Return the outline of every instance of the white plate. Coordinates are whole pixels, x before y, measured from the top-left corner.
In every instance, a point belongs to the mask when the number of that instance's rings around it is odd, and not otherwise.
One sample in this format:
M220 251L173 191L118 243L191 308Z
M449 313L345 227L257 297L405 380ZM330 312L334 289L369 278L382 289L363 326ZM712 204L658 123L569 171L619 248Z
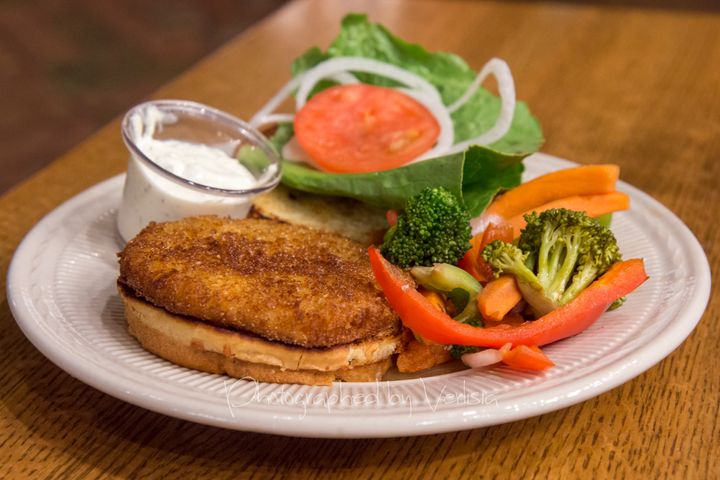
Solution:
M117 176L97 185L69 200L37 224L18 248L9 271L8 296L14 316L26 336L48 358L76 378L108 394L151 410L196 422L233 429L310 437L382 437L426 434L481 427L531 417L572 405L600 394L642 373L673 351L691 332L704 311L710 293L710 271L704 252L688 228L667 209L642 192L620 181L619 189L631 195L632 210L615 215L613 226L625 258L644 257L650 279L629 297L622 309L604 314L591 328L576 336L544 348L558 366L542 374L522 373L501 366L480 371L439 369L422 378L405 378L376 383L337 383L330 387L264 384L194 371L169 363L143 350L127 332L120 302L115 290L117 271L116 253L120 248L114 228L115 212L121 196L123 176ZM538 153L527 160L526 178L576 164Z

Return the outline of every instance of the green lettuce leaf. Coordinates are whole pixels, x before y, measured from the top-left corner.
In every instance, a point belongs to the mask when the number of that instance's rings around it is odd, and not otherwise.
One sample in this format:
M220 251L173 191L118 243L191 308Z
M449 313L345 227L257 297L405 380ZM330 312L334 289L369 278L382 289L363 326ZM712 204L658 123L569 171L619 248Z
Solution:
M524 154L503 154L488 148L477 146L472 146L465 153L465 161L463 166L462 197L465 205L473 218L480 215L499 192L518 186L521 182L521 178L524 167L521 161L528 155Z
M446 188L462 200L472 217L480 215L498 192L519 185L523 169L522 160L527 154L504 154L485 147L472 146L466 152L430 159L387 171L355 174L337 174L318 171L300 164L283 162L283 183L291 188L318 194L348 197L383 208L403 210L409 198L418 194L426 188L441 186Z
M341 56L358 56L374 59L399 66L424 78L437 88L445 104L449 105L464 93L477 74L458 55L442 52L429 52L419 45L407 42L394 36L382 25L370 23L365 14L350 14L343 19L340 33L325 53L316 47L309 50L294 62L292 68L293 76L301 73L329 58ZM500 110L500 99L481 87L464 106L452 114L456 143L482 134L493 126ZM531 153L537 151L544 140L539 124L523 102L518 101L509 133L489 147L502 153ZM358 78L363 82L383 86L395 86L394 82L384 77L358 73ZM330 86L332 82L324 82L313 91L319 91Z

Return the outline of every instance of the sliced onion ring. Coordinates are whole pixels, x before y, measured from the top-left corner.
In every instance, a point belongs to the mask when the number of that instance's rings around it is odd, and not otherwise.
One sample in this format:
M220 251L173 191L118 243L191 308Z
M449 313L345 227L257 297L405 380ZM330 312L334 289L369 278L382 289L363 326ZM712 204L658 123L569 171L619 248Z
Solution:
M359 72L370 73L392 79L413 89L421 91L434 96L440 101L440 96L436 88L426 80L415 74L391 64L361 57L336 57L318 64L303 75L296 97L296 111L300 110L305 104L310 93L315 85L321 80L341 73L352 72Z
M305 72L290 80L259 110L253 116L250 121L250 124L256 127L266 125L271 123L292 122L294 118L294 114L281 114L271 115L280 105L284 101L290 96L292 92L298 88L308 72ZM329 77L341 84L350 84L359 83L358 78L348 72L339 72Z
M475 79L462 96L449 107L445 107L438 91L430 82L415 74L391 64L361 57L337 57L322 62L286 83L251 119L250 124L258 126L279 122L291 122L294 118L292 114L272 114L296 89L296 112L303 107L315 85L323 79L328 78L342 84L358 83L358 79L350 72L364 72L389 78L406 86L397 88L425 106L438 121L440 128L440 133L435 146L413 161L419 161L443 155L462 152L472 145L487 145L500 139L509 131L514 114L516 102L513 78L507 63L495 57L485 64ZM489 75L493 75L497 80L501 103L500 113L493 127L479 136L454 144L454 128L450 114L463 106L477 91Z
M503 355L499 350L490 348L475 353L465 354L461 356L461 359L464 364L471 368L481 368L496 364L502 361Z
M474 353L462 355L461 359L464 364L471 368L481 368L496 364L502 361L506 353L510 350L512 345L507 343L499 349L494 349L490 348Z
M343 84L356 84L360 83L359 79L356 76L349 72L341 72L334 75L333 74L332 79L338 83Z
M292 123L294 120L294 114L283 114L285 113L273 114L272 113L261 117L254 116L250 123L257 128L267 125L285 123Z
M462 96L448 108L449 112L454 112L465 104L476 92L488 75L493 75L497 80L501 103L500 113L493 127L477 137L455 144L447 153L455 153L463 151L472 145L487 145L500 139L508 132L512 124L516 103L514 81L510 70L506 62L496 57L487 62L470 86Z
M299 85L303 77L302 75L294 78L289 81L259 110L255 114L250 120L250 124L256 127L265 124L263 119L276 110L281 103L287 99L290 95Z

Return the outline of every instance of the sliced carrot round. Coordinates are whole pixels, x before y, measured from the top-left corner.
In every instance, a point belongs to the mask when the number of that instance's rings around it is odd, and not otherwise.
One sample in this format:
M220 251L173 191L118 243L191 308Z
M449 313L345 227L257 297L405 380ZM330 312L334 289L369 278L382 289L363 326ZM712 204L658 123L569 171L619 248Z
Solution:
M405 94L393 89L363 84L351 84L332 87L313 96L295 116L294 129L298 143L320 169L340 173L356 173L388 170L406 164L431 148L439 136L440 128L436 119L422 104Z

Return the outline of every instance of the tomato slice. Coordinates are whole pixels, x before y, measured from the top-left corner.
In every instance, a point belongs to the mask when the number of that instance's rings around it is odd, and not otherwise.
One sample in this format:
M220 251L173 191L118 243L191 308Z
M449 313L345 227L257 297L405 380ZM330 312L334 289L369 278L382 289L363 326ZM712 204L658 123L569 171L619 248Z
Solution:
M437 120L424 106L406 94L393 89L363 84L349 84L329 88L313 96L295 116L294 129L298 143L318 167L324 170L340 173L356 173L382 171L402 166L428 150L436 143L440 130Z
M399 215L397 211L393 209L390 209L386 211L386 219L388 223L391 227L397 224L398 218Z

